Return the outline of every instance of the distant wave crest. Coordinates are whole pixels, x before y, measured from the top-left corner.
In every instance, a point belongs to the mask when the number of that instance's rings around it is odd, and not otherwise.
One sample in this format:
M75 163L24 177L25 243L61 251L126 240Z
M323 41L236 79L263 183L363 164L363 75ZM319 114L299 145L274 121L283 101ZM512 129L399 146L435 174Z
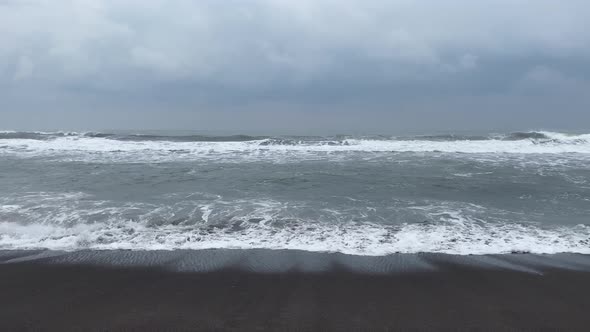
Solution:
M60 131L52 132L30 131L0 131L0 139L21 139L48 140L66 137L91 138L99 138L124 141L161 141L184 142L237 142L263 140L260 145L307 145L315 143L321 145L335 145L346 144L347 139L382 140L419 141L478 141L493 140L508 141L531 140L547 140L568 142L577 141L586 141L590 140L590 134L572 134L540 131L516 132L505 134L475 135L452 134L405 136L388 136L382 135L362 136L358 137L350 135L328 136L324 137L320 136L256 136L239 134L223 136L201 135L167 135L139 133L126 134L103 132L76 132Z
M189 135L168 135L146 134L123 134L96 132L44 132L30 132L8 131L0 132L0 139L21 139L44 140L51 140L65 137L82 138L98 138L123 141L135 141L139 142L146 141L159 141L182 142L235 142L257 140L266 138L266 136L232 135L224 136Z
M401 137L385 136L278 136L274 137L241 135L221 136L184 135L126 134L91 132L86 133L66 132L16 132L0 132L0 154L8 154L19 157L50 156L70 160L101 162L99 161L148 162L192 160L207 158L223 158L227 160L242 161L253 160L288 161L323 158L332 158L345 155L351 156L355 153L449 153L474 154L571 154L586 155L590 154L590 134L569 134L553 132L520 132L482 136L452 135L408 136Z

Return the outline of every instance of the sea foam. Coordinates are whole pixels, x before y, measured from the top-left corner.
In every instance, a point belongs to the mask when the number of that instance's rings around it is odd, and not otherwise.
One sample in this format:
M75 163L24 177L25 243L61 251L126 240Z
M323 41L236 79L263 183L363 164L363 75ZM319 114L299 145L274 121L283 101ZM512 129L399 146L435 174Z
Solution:
M36 157L47 157L71 161L116 162L150 162L185 161L209 159L221 159L227 161L269 160L273 161L342 158L355 153L371 153L375 154L404 153L507 154L567 154L590 155L590 134L574 135L549 132L532 132L506 135L491 135L484 139L439 139L431 137L405 137L401 138L389 137L337 137L319 138L315 137L267 138L237 136L215 137L208 140L203 136L193 139L172 139L168 136L150 136L136 139L140 136L113 136L92 134L60 133L47 134L17 133L6 133L0 136L0 154L25 158Z
M338 252L347 254L377 256L395 253L412 253L427 252L465 255L472 254L497 254L519 252L550 254L564 252L590 254L590 227L586 225L547 225L531 222L495 218L497 214L487 208L471 204L443 203L421 206L413 206L406 208L420 215L424 221L393 224L372 222L365 212L354 213L328 209L313 219L293 215L288 205L275 201L242 200L204 204L188 202L171 206L130 203L118 207L104 201L91 201L77 193L51 196L44 194L23 199L21 204L6 204L0 207L0 249L39 249L72 250L88 249L107 250L112 249L159 250L227 248L234 249L293 249L320 252ZM183 208L187 211L182 218L177 217ZM130 218L136 211L143 211ZM32 201L27 207L25 201Z

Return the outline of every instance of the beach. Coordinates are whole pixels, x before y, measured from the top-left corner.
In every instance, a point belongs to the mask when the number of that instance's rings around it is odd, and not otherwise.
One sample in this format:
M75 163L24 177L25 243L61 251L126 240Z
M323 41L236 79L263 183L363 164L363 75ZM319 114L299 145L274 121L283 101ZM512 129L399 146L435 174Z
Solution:
M1 251L0 258L0 329L6 331L174 331L211 330L227 331L250 330L324 331L477 329L484 330L537 330L541 329L586 330L588 319L590 284L590 258L585 255L528 255L524 254L487 256L417 255L392 255L388 257L368 257L295 251L241 250L210 250L175 252L89 251L85 252Z
M25 331L339 331L590 331L590 1L458 1L260 0L228 1L0 0L0 179L0 332Z
M367 135L280 136L212 135L172 131L30 132L9 131L0 134L0 331L319 331L484 330L489 331L588 330L590 285L590 189L590 135L582 133L537 131Z

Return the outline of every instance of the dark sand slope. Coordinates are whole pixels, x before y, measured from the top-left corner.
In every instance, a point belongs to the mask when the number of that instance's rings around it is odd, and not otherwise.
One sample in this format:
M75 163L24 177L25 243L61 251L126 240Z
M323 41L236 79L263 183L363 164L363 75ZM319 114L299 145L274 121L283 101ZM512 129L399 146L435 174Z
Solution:
M404 329L480 328L490 330L536 330L541 328L585 331L590 329L590 257L583 255L552 255L458 256L423 254L380 257L364 257L291 251L243 250L205 250L199 251L149 252L112 251L108 252L83 251L74 253L21 251L0 251L0 331L54 330L107 331L210 330L375 330L382 331Z

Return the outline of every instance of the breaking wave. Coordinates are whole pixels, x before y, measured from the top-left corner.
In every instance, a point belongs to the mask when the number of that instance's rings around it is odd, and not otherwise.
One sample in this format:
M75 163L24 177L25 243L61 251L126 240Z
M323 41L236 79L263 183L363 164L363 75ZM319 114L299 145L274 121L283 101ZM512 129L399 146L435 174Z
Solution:
M291 136L273 137L240 135L228 136L201 136L197 135L171 136L136 134L86 133L58 132L0 132L0 154L22 157L52 157L65 160L82 161L160 162L219 158L241 161L265 159L270 161L332 158L353 153L449 153L476 154L590 154L590 134L574 135L550 132L520 132L500 135L478 136L468 136L450 135L402 137L380 136L354 137L350 136L316 137L299 137Z
M130 202L118 207L107 201L93 201L81 193L63 194L40 193L24 197L9 204L0 205L0 249L42 249L68 250L91 249L107 250L112 249L158 250L226 248L245 249L261 248L268 249L295 249L319 252L339 252L348 254L378 256L394 253L409 253L428 252L458 254L496 254L520 252L539 253L590 253L590 229L588 225L544 227L536 223L481 219L476 212L485 208L472 205L437 204L410 207L406 210L422 217L424 221L395 224L372 223L370 217L359 220L363 213L356 214L345 211L325 210L315 218L305 218L292 214L284 203L270 200L263 201L247 200L201 204L182 202L172 205L149 205Z
M262 140L261 145L294 145L319 144L338 145L356 137L347 135L330 136L326 137L318 136L281 136L277 137L265 136L237 135L217 136L188 134L164 135L149 133L125 133L91 132L70 132L66 131L48 132L35 131L31 132L15 131L0 131L0 139L16 139L49 140L66 137L79 138L102 138L121 141L136 141L140 142L147 141L192 142L240 142ZM564 143L571 143L577 141L588 141L590 134L571 134L542 131L531 131L529 132L516 132L505 134L475 135L450 134L407 136L397 136L377 135L360 137L360 139L383 141L393 140L412 141L483 141L487 140L514 141L522 140L557 141Z

